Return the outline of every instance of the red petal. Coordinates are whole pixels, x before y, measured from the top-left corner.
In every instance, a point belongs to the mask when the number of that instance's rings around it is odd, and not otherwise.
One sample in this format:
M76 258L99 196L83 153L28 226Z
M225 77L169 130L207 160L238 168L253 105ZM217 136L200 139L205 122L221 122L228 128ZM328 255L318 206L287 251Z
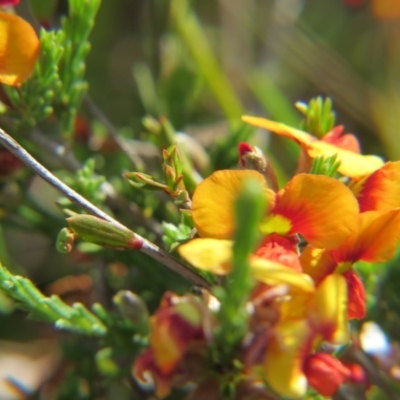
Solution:
M308 380L309 384L323 396L332 396L338 389L350 376L350 370L337 359L329 354L320 352L310 356L305 360L304 370Z
M348 319L361 319L365 317L366 311L366 298L364 286L361 280L354 271L348 269L343 275L347 281L348 291Z

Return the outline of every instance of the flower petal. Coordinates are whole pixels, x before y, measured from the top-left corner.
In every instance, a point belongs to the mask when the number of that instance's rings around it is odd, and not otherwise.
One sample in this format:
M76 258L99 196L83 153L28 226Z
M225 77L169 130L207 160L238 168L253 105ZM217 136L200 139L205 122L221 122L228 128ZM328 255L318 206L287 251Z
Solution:
M377 19L384 20L389 20L393 19L400 18L400 2L397 0L372 0L372 10L374 15Z
M259 172L248 170L221 170L214 173L199 184L194 193L192 203L192 213L195 224L200 236L221 239L229 239L232 235L235 228L234 219L234 203L242 187L244 180L249 179L255 179L261 182L265 187L266 196L271 198L274 196L273 192L267 189L264 177Z
M135 361L132 367L132 375L140 386L145 390L154 389L154 385L156 393L159 398L164 398L170 393L171 389L171 376L163 374L163 373L157 366L154 360L154 354L152 349L148 349L148 350L141 354Z
M347 270L343 275L346 280L348 291L348 306L347 315L348 319L361 319L365 317L366 311L366 298L365 289L363 283L356 273L351 270Z
M1 7L17 5L18 4L20 0L0 0L0 5Z
M179 254L197 268L211 272L220 275L224 275L230 272L231 268L232 246L232 242L227 240L221 240L209 238L201 238L197 239L194 239L178 247Z
M361 187L356 194L360 205L360 212L378 210L384 211L400 207L400 161L395 162L388 162L382 167L373 173L361 182ZM359 186L356 182L355 186Z
M271 213L280 215L291 221L292 227L290 233L301 233L309 243L316 247L325 248L335 248L346 239L355 228L358 221L358 203L350 190L342 183L332 178L320 175L298 174L291 180L283 190L278 193L275 206Z
M253 275L256 279L269 285L287 284L291 287L307 292L314 292L314 284L311 278L307 275L279 263L261 258L256 256L250 257L250 267Z
M354 178L361 177L370 174L378 169L384 164L380 157L369 155L363 155L355 153L351 151L339 148L329 143L326 143L322 141L318 141L307 144L305 149L309 157L314 158L321 156L325 158L336 155L338 161L340 161L340 165L337 171L342 175Z
M303 250L300 256L300 262L303 268L303 272L310 276L314 281L317 286L327 275L328 275L334 271L337 264L330 254L329 250L315 248L309 245L303 249Z
M39 53L40 43L38 38L32 26L23 19L15 15L3 12L0 12L0 82L9 85L17 86L27 79L33 70L35 64Z
M348 150L352 152L360 154L361 152L359 142L356 136L352 134L347 133L347 134L342 135L343 130L343 126L339 125L334 127L331 131L321 138L322 141L329 143L337 147Z
M309 326L305 320L299 320L297 321L284 321L277 324L274 329L275 333L268 343L265 360L265 378L272 389L282 396L287 397L302 397L305 393L307 389L307 380L303 370L303 363L306 355L310 349L312 337L312 333Z
M383 165L383 161L379 157L373 156L366 156L350 151L357 149L353 139L347 137L346 140L351 141L345 145L347 149L342 148L345 142L337 141L334 145L323 140L319 140L313 136L307 133L284 124L275 122L267 119L247 116L243 116L242 120L250 124L267 130L295 141L300 144L311 158L315 158L319 156L328 157L332 156L336 154L341 163L337 171L345 176L358 177L368 175ZM327 141L332 141L328 137Z
M340 386L349 379L351 374L350 370L337 359L329 354L321 352L308 356L303 367L307 377L309 384L323 396L330 396L334 395Z
M296 129L287 125L263 118L247 116L242 116L242 121L243 121L257 127L262 128L277 134L295 141L301 145L307 144L312 142L317 141L317 138L301 130Z
M370 262L383 262L392 258L395 254L400 236L400 209L385 212L371 211L360 214L359 218L360 220L356 230L349 236L347 240L336 249L332 250L331 254L337 263L346 262L355 262L359 260Z
M335 344L344 344L349 340L349 336L347 316L347 284L345 279L342 275L336 274L331 274L325 278L317 289L313 298L309 305L309 318L311 323L318 332L323 335L323 338Z

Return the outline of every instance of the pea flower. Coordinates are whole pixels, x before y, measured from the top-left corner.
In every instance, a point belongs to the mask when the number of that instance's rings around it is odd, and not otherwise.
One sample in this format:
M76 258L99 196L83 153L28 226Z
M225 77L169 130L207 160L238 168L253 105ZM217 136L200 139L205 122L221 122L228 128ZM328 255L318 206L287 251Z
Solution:
M192 203L192 214L194 222L201 238L230 239L234 231L233 205L244 180L254 178L265 184L264 192L268 203L268 210L264 218L260 223L260 230L265 236L274 233L284 236L288 236L299 233L312 245L324 248L334 248L344 241L355 228L359 211L357 202L352 193L344 184L334 179L320 175L300 174L293 177L283 189L276 193L266 186L263 176L256 171L242 170L223 170L214 173L199 184L194 193Z
M313 382L313 374L307 366L307 361L314 356L323 342L327 342L337 345L347 343L349 336L347 320L347 291L345 279L341 276L332 274L324 280L314 293L299 293L288 301L281 302L280 315L279 321L269 332L264 359L264 370L265 378L270 386L281 395L287 397L302 397L306 392L308 384ZM344 380L337 379L337 386Z
M206 369L206 359L205 350L212 340L212 327L214 323L209 309L202 300L192 295L178 296L171 292L166 292L163 297L160 306L150 320L151 327L150 348L137 358L134 364L132 373L139 383L145 386L153 382L158 397L165 397L170 391L171 386L185 383L202 374L201 368Z
M302 149L302 157L300 158L299 169L302 172L308 172L312 159L321 156L326 158L335 155L340 163L338 170L342 175L354 178L362 177L370 174L380 168L383 164L382 159L376 156L370 155L367 156L360 154L357 140L354 135L348 134L341 136L341 128L337 127L320 139L317 138L301 130L291 127L287 125L259 117L243 116L242 120L250 124L270 131L279 135L290 139L298 143Z
M40 44L39 39L31 25L21 18L15 15L6 12L0 11L0 83L15 86L21 85L29 76L32 72L39 54Z
M339 274L343 274L346 279L348 286L348 295L349 299L348 318L355 318L359 319L365 317L365 291L364 286L356 273L352 269L353 264L360 260L372 263L377 263L386 261L392 258L395 254L400 236L400 209L394 209L387 211L370 211L359 214L359 222L356 229L343 243L333 250L319 249L308 246L304 249L301 255L301 263L305 272L312 277L317 286L327 276L332 273Z

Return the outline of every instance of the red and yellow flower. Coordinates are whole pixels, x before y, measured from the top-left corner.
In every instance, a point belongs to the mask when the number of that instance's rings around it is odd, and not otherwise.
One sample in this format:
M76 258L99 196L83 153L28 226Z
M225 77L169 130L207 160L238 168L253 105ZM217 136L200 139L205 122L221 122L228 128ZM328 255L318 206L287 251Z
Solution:
M356 227L359 210L358 205L351 191L342 183L334 179L319 175L300 174L291 179L285 188L276 193L267 187L263 176L255 171L224 170L216 172L199 184L194 193L192 204L192 213L194 222L200 236L204 238L227 239L231 238L235 228L234 223L233 204L241 189L244 179L256 179L264 185L264 192L268 203L266 216L260 223L260 230L265 236L274 233L284 236L300 234L312 245L325 248L334 248L344 241Z
M170 292L166 292L157 311L150 319L151 329L150 348L138 357L133 367L132 373L141 385L153 384L159 398L167 395L174 384L183 384L199 374L199 369L201 365L205 366L205 351L212 338L212 330L213 322L211 312L201 300L191 295L178 296Z
M193 220L201 238L191 240L179 248L179 253L196 267L220 274L227 274L230 270L232 235L236 228L234 222L233 205L245 179L257 179L264 187L264 193L268 204L266 213L258 226L264 238L249 260L250 268L255 279L263 283L267 294L271 293L268 288L286 286L288 290L281 292L261 315L268 316L267 321L253 323L254 333L245 353L247 364L255 362L254 354L265 348L262 360L264 377L272 388L281 395L295 397L303 395L307 389L308 379L305 363L325 340L335 344L344 344L348 339L347 314L347 284L345 278L339 274L330 274L321 282L316 290L309 284L308 275L304 273L297 250L297 235L301 234L312 246L333 250L342 244L356 231L359 218L359 209L357 201L352 192L341 182L321 175L298 174L281 190L276 193L267 187L264 177L256 171L217 171L199 185L195 191L192 203ZM256 286L261 293L255 298L262 296L262 287Z
M392 258L395 254L400 236L400 209L394 209L387 211L373 211L365 212L359 215L359 222L355 231L339 246L333 250L319 249L308 245L303 251L301 255L301 261L305 273L312 277L317 286L327 275L334 273L340 273L344 275L348 284L349 308L349 318L363 318L365 315L365 292L364 287L360 279L352 269L353 264L361 260L366 262L375 263L383 262Z

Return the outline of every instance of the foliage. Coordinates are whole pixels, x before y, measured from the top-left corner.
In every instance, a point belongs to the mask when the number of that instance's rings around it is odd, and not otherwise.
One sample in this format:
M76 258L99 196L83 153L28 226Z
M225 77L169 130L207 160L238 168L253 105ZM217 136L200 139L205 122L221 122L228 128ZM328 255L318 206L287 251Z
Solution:
M347 0L307 1L294 7L286 2L188 2L183 0L136 2L102 2L98 0L0 1L0 63L0 345L24 373L9 372L0 393L1 399L16 391L45 399L160 398L176 399L323 398L396 398L398 390L399 347L398 242L400 235L400 164L398 160L398 71L400 56L393 40L398 33L392 19L400 18L399 6L374 0L362 6ZM26 372L35 377L32 388L23 379ZM270 119L242 114L266 114ZM24 358L12 346L16 341ZM35 348L35 358L27 349Z

